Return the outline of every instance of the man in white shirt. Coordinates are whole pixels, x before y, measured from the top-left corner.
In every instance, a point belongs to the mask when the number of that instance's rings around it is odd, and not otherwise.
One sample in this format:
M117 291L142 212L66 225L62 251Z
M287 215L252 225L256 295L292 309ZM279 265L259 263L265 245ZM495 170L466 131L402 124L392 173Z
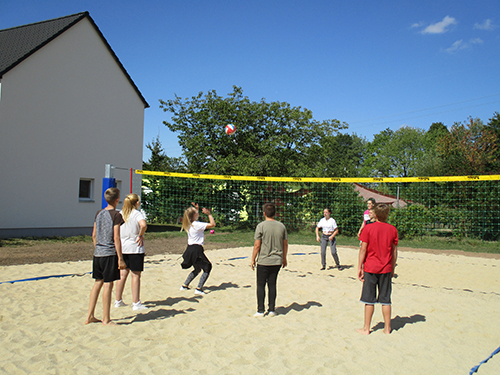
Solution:
M317 242L321 242L321 260L322 266L321 270L326 270L326 248L328 243L330 244L331 252L337 268L340 270L342 270L338 256L336 246L336 241L335 237L339 231L335 220L331 216L331 210L328 208L324 208L324 216L317 225L316 230L316 238ZM320 239L319 232L320 227L322 230L322 235Z

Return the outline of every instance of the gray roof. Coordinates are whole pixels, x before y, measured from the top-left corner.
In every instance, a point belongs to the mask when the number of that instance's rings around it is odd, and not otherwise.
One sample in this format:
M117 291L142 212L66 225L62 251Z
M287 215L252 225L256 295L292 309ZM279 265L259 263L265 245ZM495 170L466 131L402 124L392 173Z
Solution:
M149 105L125 69L89 14L89 11L59 18L12 28L0 30L0 79L6 73L13 68L77 23L86 17L95 28L95 29L112 55L147 108Z

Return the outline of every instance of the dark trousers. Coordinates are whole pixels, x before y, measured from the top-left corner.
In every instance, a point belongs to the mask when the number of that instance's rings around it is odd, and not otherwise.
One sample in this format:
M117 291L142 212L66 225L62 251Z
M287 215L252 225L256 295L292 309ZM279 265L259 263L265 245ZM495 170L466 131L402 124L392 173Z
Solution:
M277 287L276 289L278 275L281 265L275 266L271 266L257 265L257 297L258 307L257 311L263 313L265 312L264 304L266 292L265 289L266 284L268 285L268 289L269 293L268 299L269 311L275 311L275 304L277 293Z
M201 253L197 260L193 265L194 269L188 276L184 284L184 285L188 286L195 277L199 274L202 269L203 273L200 278L197 289L202 289L210 274L212 267L212 265L204 253Z

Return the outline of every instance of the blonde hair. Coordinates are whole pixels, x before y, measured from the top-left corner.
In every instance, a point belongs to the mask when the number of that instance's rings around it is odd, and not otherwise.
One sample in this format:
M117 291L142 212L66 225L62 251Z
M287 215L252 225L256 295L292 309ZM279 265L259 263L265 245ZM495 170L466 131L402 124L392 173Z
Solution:
M185 210L182 221L181 231L184 230L187 232L192 224L193 220L194 222L194 217L197 212L196 208L192 207L190 207Z
M111 187L113 188L108 188L105 192L104 197L107 203L109 204L113 204L120 196L120 190L117 188Z
M135 208L136 204L140 201L140 197L136 194L132 193L127 196L124 200L122 211L122 215L125 222L127 222L129 218L131 213Z

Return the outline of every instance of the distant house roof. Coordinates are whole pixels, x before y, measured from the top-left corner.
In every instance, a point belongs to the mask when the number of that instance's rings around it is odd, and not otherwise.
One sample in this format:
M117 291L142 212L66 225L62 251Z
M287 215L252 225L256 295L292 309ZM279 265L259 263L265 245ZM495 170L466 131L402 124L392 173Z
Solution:
M0 30L0 79L9 71L70 28L83 19L86 18L90 21L113 57L143 102L146 109L149 105L112 49L89 14L89 11L59 18L7 29Z
M362 197L365 202L370 198L374 198L377 203L384 203L392 206L393 207L403 207L407 206L407 202L399 198L399 203L397 197L390 195L382 193L376 190L367 188L359 184L354 183L354 190Z

